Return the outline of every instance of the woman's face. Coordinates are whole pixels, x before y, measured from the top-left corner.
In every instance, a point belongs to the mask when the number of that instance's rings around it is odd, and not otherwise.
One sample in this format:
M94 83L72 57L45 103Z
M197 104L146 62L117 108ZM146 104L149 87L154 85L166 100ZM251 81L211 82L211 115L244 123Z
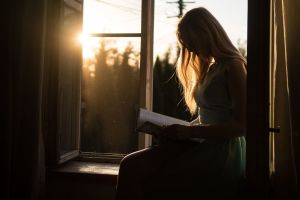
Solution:
M187 26L185 27L181 27L178 32L179 44L180 42L182 49L183 47L185 48L190 52L192 52L198 55L200 55L204 57L210 57L211 52L209 44L209 39L206 33L198 27Z

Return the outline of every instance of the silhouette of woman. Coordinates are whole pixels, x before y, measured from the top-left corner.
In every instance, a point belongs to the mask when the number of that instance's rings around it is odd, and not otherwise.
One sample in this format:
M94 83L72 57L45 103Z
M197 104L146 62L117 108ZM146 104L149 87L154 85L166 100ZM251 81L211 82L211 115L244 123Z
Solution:
M245 137L246 83L246 61L232 43L216 18L206 8L200 7L188 11L180 20L177 27L177 37L181 52L176 72L182 86L186 104L190 112L198 116L193 122L193 126L172 125L162 129L161 138L164 142L160 145L153 146L127 155L121 162L118 179L116 199L136 200L151 199L196 199L215 199L219 197L223 199L232 199L238 191L239 182L243 180L245 169Z

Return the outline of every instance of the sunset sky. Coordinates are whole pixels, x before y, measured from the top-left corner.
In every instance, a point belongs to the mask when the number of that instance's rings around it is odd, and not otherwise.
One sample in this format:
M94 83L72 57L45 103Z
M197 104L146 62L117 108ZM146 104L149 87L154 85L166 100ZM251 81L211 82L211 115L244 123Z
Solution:
M140 24L141 12L141 0L85 0L84 7L84 23L83 30L86 34L91 33L119 33L123 32L128 33L139 33L141 28ZM207 8L221 23L234 44L236 45L238 40L245 41L247 37L247 0L186 0L186 2L195 2L193 3L187 3L184 12L192 8L201 6ZM176 0L155 0L155 6L154 55L162 55L169 47L175 51L176 49L176 39L175 35L176 25L178 21L178 3L167 3L170 2L176 2ZM85 47L84 54L85 57L92 57L92 47L95 47L97 43L95 39L84 39L84 43ZM122 44L120 41L120 47L125 46L126 41ZM139 43L138 39L133 43Z

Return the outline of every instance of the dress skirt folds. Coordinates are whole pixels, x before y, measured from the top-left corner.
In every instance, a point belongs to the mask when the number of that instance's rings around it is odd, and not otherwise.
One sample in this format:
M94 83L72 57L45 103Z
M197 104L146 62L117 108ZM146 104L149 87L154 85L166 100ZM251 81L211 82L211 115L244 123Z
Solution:
M162 170L152 176L147 184L147 193L146 195L149 200L172 199L183 199L235 199L238 192L244 179L245 163L245 137L238 137L240 138L228 139L206 140L203 142L191 141L169 141L157 146L149 147L152 148L159 148L155 150L161 151L165 160Z

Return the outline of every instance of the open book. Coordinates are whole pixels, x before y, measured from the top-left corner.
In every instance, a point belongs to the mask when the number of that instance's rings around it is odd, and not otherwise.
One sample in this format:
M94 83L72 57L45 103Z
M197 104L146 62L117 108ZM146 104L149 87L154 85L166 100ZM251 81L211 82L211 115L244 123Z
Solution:
M137 122L136 129L137 131L157 136L164 126L168 126L173 124L177 124L189 126L191 125L190 122L168 116L150 111L147 110L142 108L138 108Z

